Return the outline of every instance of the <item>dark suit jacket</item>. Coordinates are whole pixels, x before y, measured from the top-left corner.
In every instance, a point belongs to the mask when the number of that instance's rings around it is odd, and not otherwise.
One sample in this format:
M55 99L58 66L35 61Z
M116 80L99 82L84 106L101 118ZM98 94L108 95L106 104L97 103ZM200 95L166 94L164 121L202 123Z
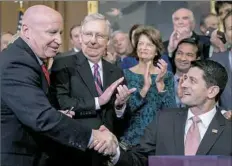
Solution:
M13 43L9 45L7 49L0 54L1 92L1 165L8 166L32 166L45 165L45 159L55 153L57 147L62 144L64 146L70 147L78 151L85 151L87 147L91 133L91 129L59 112L52 107L49 102L46 95L48 91L48 85L41 67L35 55L29 46L20 38Z
M138 147L128 152L121 151L120 158L116 166L124 165L129 166L144 166L148 164L147 162L148 156L155 155L184 155L184 135L185 125L187 117L188 109L184 109L164 110L158 114L156 119L148 126L142 139ZM218 109L206 132L197 151L197 155L232 155L232 124L230 120L225 119ZM217 133L212 132L213 129L217 129Z
M228 76L228 81L226 86L223 92L220 97L219 101L219 105L223 108L227 110L232 110L232 70L230 66L229 55L229 51L225 51L227 52L216 53L215 52L211 58L211 59L219 63L224 66L227 72Z
M95 87L93 75L87 58L86 58L82 52L79 53L61 58L55 60L52 67L51 78L52 86L56 89L57 97L61 109L69 109L74 106L75 115L75 119L79 122L88 126L91 128L97 129L104 124L109 130L113 131L113 122L117 119L114 108L114 96L106 105L102 106L100 110L95 110L95 102L94 98L99 96ZM116 80L123 76L122 71L116 66L102 59L103 75L103 90L110 86ZM91 156L87 155L85 165L92 165L86 162L91 162ZM93 165L98 165L97 160Z

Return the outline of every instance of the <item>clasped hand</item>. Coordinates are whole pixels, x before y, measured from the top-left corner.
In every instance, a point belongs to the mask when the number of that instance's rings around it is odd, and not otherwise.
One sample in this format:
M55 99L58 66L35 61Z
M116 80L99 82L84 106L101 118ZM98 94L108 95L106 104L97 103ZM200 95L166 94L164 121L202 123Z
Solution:
M91 143L90 144L89 148L94 150L104 155L105 156L112 156L116 155L118 145L118 141L116 137L103 125L98 129L100 130L93 130L93 139Z

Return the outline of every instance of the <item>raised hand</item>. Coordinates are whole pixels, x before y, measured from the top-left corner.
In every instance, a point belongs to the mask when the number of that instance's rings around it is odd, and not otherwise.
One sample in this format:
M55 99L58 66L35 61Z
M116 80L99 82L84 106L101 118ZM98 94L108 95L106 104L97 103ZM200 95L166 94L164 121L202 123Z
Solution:
M122 78L121 78L117 80L108 87L98 99L99 101L99 105L101 106L106 104L110 99L112 95L115 90L119 85L120 84L123 82L124 78L123 76Z
M229 111L226 111L223 115L226 119L231 120L232 120L232 110L227 110Z
M220 38L220 36L218 36L217 31L219 30L214 30L211 35L210 40L210 41L214 48L214 52L222 52L226 51L226 49L223 43Z
M189 28L184 27L182 28L175 28L175 29L171 35L169 39L168 52L171 53L176 49L179 42L183 39L191 37L191 34Z
M118 93L116 95L115 106L119 106L125 104L129 98L132 93L136 91L136 88L128 89L126 85L119 85L117 88Z
M111 8L111 11L105 13L108 15L111 16L119 16L121 13L119 9L115 8Z
M90 149L94 148L94 150L105 155L109 155L111 156L115 155L117 150L118 144L117 138L104 126L101 126L99 130L93 130L93 141L91 143L89 147Z
M146 66L147 64L144 74L144 83L143 87L140 92L140 95L143 97L145 97L150 88L150 87L152 83L152 81L150 73L151 62L147 62Z
M156 67L156 72L157 70L158 74L156 78L156 85L158 92L162 92L165 86L164 81L164 77L167 71L167 64L164 60L160 59L157 64L158 67Z
M156 82L163 82L165 74L166 74L167 70L167 64L163 59L159 59L158 63L157 64L158 68L157 66L156 69L158 72L158 74L156 78Z
M148 88L149 89L152 83L150 72L151 64L151 62L148 62L146 68L144 75L144 86Z

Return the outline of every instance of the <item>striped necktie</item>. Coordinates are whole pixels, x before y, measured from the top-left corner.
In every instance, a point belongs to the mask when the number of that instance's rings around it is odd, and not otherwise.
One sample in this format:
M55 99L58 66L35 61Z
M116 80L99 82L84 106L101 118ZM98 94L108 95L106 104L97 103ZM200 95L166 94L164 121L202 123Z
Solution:
M101 80L100 74L98 68L99 70L99 65L98 64L94 64L93 68L94 66L94 78L95 86L99 96L103 93L102 81Z

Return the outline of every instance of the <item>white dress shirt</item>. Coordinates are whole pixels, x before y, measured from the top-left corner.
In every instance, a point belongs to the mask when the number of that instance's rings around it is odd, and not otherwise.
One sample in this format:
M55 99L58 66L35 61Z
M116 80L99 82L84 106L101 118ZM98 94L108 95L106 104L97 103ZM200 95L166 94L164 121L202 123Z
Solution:
M201 120L202 121L197 124L199 129L200 135L200 141L201 141L205 134L212 120L215 115L217 110L216 111L216 107L213 108L213 109L205 113L198 116ZM187 118L185 126L184 141L186 138L186 136L189 129L193 122L192 122L191 118L194 116L195 116L191 111L189 108Z
M74 47L74 49L73 47L74 52L79 52L80 50Z

